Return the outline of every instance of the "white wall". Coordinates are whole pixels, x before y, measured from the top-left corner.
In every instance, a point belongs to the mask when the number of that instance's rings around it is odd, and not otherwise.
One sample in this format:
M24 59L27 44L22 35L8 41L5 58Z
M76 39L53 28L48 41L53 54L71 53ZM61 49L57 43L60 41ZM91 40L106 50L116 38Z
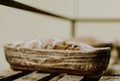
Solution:
M77 23L76 34L78 37L88 36L101 37L99 38L103 37L106 38L104 37L113 39L118 40L119 39L120 41L120 35L119 37L120 31L120 23L116 22L118 23L94 23L88 22L90 23Z
M79 17L82 18L120 18L120 10L119 12L120 4L119 6L120 0L78 0L79 4Z
M112 19L110 18L116 19L120 19L120 9L119 11L120 5L119 6L120 0L78 0L79 5L77 6L79 7L78 10L79 8L78 13L78 17L84 19ZM81 22L77 23L77 30L76 28L77 33L76 31L77 36L81 37L82 36L86 36L90 35L91 36L101 37L105 36L103 37L108 37L113 38L120 39L120 35L119 37L120 31L120 22Z
M0 65L0 70L5 70L9 68L9 66L7 62L6 61L4 54L3 45L7 43L12 42L19 40L22 40L34 37L61 37L66 38L70 37L70 30L71 25L69 21L59 19L46 16L33 13L8 7L0 5ZM66 15L72 17L73 17L74 14L73 5L74 7L73 2L75 1L71 0L72 1L67 0L63 1L57 0L50 0L52 1L44 0L19 0L19 1L29 5L31 5L37 8L44 9L42 10L46 10L59 14Z
M74 10L75 6L74 2L75 4L77 0L15 0L17 1L25 3L23 4L28 4L36 8L37 8L49 11L54 13L61 14L67 16L74 17L75 15Z

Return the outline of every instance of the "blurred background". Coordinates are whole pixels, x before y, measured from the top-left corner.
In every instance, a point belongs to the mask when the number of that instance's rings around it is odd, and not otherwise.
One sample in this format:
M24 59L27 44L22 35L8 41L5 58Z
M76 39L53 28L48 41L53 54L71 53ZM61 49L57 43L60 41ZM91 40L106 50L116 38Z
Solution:
M120 0L14 0L31 6L32 6L35 8L41 9L49 12L73 18L81 19L81 21L75 23L76 28L75 29L75 37L83 37L87 36L100 37L108 38L118 40L120 40L120 35L119 37L120 31L120 9L119 11L120 5L119 6ZM9 65L6 60L4 54L3 45L7 43L12 42L19 40L22 40L34 37L53 37L68 38L72 37L71 34L71 23L70 21L52 17L41 14L39 14L22 10L6 6L0 4L0 65L0 71L3 70L5 70L9 68ZM3 1L5 0L1 0Z

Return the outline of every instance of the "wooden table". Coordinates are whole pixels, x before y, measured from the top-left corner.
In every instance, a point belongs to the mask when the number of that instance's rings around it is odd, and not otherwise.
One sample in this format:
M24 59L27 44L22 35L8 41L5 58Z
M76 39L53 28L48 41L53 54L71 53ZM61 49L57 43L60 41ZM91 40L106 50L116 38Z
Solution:
M43 73L35 71L19 71L7 70L9 71L5 71L5 72L0 74L0 81L90 81L92 80L87 80L83 79L84 77L83 76L73 75L61 74L57 74ZM103 75L99 80L100 81L120 81L120 73L116 73L118 74Z

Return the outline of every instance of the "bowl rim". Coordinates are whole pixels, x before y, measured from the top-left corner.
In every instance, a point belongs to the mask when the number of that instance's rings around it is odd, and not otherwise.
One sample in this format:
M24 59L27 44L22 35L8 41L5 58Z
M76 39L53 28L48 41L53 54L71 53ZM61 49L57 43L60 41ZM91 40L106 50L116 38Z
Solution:
M109 47L99 47L89 48L91 49L86 51L85 49L85 51L79 50L65 50L51 49L37 49L23 48L18 48L10 46L13 44L7 44L3 46L5 50L6 49L9 49L21 51L31 51L44 52L49 52L62 53L87 53L85 54L90 53L103 52L101 51L106 52L110 52L111 50L111 48Z

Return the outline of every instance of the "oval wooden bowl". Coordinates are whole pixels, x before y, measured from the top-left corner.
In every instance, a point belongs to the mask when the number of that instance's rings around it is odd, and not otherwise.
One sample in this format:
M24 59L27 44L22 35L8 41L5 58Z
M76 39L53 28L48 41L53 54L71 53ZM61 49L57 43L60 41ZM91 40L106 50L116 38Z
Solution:
M102 48L95 48L94 50L87 52L70 50L50 50L42 49L38 50L19 48L20 49L13 48L9 45L5 45L4 48L6 58L12 69L17 70L26 70L39 71L43 72L60 73L74 74L79 75L92 75L101 74L107 67L109 63L110 57L110 50L112 50L108 47Z

